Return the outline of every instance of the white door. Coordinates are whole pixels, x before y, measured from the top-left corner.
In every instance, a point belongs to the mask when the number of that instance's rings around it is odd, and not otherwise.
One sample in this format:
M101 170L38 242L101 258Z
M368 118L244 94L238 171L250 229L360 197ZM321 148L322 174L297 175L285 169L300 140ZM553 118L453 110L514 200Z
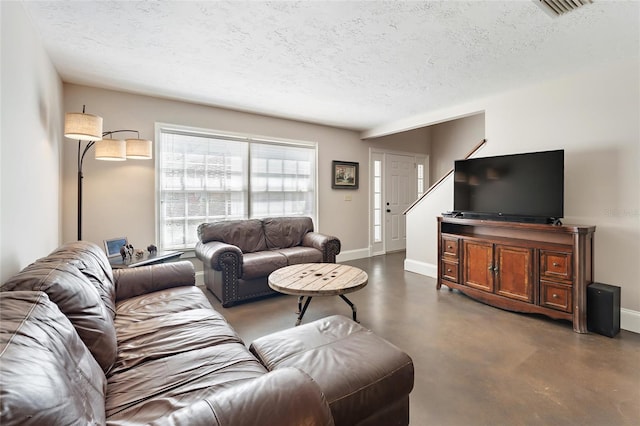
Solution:
M385 154L385 205L383 205L385 218L385 251L389 252L392 251L404 250L406 247L406 218L403 213L416 199L417 194L415 168L415 157L406 155Z

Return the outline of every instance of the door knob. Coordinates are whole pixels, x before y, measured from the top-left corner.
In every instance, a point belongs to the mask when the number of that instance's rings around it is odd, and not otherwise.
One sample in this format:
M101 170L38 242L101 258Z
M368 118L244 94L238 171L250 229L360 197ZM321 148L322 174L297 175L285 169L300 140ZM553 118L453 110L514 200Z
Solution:
M386 209L386 212L389 213L392 211L390 209Z

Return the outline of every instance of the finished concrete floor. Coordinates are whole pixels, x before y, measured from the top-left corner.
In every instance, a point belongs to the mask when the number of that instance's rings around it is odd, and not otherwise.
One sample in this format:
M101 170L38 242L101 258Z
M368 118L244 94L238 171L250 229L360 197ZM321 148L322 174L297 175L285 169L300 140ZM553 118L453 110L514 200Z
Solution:
M410 425L599 425L640 425L640 334L623 331L614 338L593 334L574 334L570 322L550 320L542 316L507 312L475 301L456 291L436 290L434 279L403 270L404 252L343 263L364 269L370 277L366 288L347 296L357 305L360 323L400 347L412 357L415 368L415 385L410 397ZM256 338L295 325L297 298L293 296L276 296L224 309L210 291L205 291L214 308L223 314L248 345ZM349 308L339 297L315 297L307 310L303 323L334 314L352 315Z

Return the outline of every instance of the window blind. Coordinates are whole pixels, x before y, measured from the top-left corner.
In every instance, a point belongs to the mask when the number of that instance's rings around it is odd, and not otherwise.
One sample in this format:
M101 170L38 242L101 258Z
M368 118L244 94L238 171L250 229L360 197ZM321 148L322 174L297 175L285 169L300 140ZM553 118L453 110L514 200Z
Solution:
M201 223L226 220L282 216L305 215L315 219L316 163L316 144L253 140L247 136L230 136L182 129L178 131L168 128L161 127L159 132L157 177L158 181L158 238L160 247L164 249L192 249L197 241L197 228Z

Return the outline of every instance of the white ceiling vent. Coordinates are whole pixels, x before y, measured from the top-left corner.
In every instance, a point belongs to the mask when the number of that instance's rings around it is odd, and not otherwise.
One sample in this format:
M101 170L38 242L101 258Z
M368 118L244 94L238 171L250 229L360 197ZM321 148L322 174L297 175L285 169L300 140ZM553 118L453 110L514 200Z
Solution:
M593 0L532 0L546 13L552 17L557 17L566 13L574 10L587 4L593 3Z

